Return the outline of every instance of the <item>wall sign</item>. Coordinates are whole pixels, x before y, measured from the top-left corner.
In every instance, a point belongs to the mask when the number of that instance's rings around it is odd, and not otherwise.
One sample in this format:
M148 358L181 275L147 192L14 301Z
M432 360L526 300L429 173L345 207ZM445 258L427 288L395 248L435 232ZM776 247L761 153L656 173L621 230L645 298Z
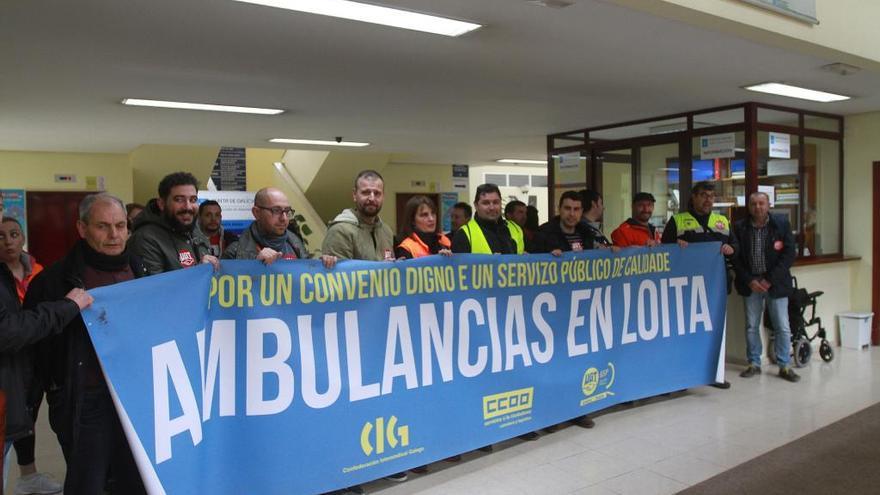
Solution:
M700 156L702 160L721 158L730 158L735 157L735 133L725 133L723 134L709 135L700 137Z

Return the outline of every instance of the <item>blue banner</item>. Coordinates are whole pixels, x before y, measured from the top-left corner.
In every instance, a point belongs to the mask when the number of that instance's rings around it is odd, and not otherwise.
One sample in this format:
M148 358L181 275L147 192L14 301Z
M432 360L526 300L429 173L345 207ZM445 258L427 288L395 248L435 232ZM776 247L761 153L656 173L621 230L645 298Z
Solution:
M84 315L144 479L151 493L320 493L376 479L558 423L623 402L714 382L720 352L726 305L726 274L718 243L637 249L523 256L454 255L393 263L346 261L327 271L318 261L277 262L268 268L254 261L226 261L215 275L207 265L93 290L96 302Z

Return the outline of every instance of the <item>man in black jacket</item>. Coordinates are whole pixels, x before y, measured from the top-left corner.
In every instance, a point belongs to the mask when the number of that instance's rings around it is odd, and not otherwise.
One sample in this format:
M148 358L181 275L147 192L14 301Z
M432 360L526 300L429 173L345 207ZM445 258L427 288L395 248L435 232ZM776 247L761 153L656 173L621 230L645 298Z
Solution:
M735 284L737 292L744 298L747 324L746 332L748 368L739 375L746 378L761 373L762 342L760 332L761 315L766 302L775 330L775 352L780 377L791 382L797 382L800 378L790 367L791 340L788 313L788 297L793 290L790 269L795 258L795 243L789 222L785 218L769 216L769 196L761 191L750 194L748 206L749 217L734 223L734 234L740 246L732 260L736 276Z
M67 462L64 494L102 494L108 473L112 470L116 491L127 494L146 493L144 489L91 341L82 318L76 318L68 324L65 333L48 341L39 350L41 365L38 369L47 384L50 421L57 435ZM124 205L118 198L102 193L88 196L80 203L77 227L81 239L65 257L33 279L25 299L26 308L57 297L71 287L95 288L134 279L145 274L143 264L125 248L128 232Z
M27 310L22 310L15 287L14 277L5 264L0 263L0 388L7 397L5 447L11 446L11 442L28 435L33 430L33 421L28 409L26 392L33 377L33 366L28 352L23 352L26 346L33 344L50 335L60 332L71 321L78 317L80 310L89 306L92 301L91 296L79 287L63 292L59 291L57 296Z

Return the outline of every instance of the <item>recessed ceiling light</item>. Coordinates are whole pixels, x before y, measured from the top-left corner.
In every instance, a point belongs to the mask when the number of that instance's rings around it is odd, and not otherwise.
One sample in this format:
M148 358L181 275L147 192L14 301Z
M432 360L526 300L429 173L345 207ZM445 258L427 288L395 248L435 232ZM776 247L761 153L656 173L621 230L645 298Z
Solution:
M781 83L769 82L756 85L744 87L744 89L765 93L820 102L830 102L847 100L851 97L826 92L808 89Z
M240 2L346 19L455 37L477 29L482 25L462 21L386 7L345 0L235 0Z
M285 111L281 109L273 109L249 107L209 104L155 100L126 98L122 100L122 104L132 106L139 106L163 108L211 111L252 114L269 115L278 115Z
M359 147L369 146L371 143L363 142L330 141L324 140L294 139L281 138L273 138L268 140L273 143L294 144L327 146Z
M517 159L515 158L506 158L497 160L498 163L503 163L524 164L535 164L546 165L548 161L544 160Z

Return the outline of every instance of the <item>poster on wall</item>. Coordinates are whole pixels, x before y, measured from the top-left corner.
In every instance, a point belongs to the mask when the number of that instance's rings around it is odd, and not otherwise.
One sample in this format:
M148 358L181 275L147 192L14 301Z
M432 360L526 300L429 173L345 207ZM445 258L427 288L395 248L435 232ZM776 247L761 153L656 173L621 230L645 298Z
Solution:
M701 160L721 158L730 158L735 157L735 133L725 133L705 136L700 136L700 156Z
M25 204L25 191L20 189L0 189L0 200L4 207L2 216L14 218L21 224L22 232L27 232L26 211Z
M459 196L457 192L445 192L441 194L440 202L441 200L442 230L449 233L452 229L451 220L449 214L453 207L459 200Z
M222 225L224 230L238 234L248 227L254 219L252 212L255 193L246 191L207 191L203 190L198 192L198 200L199 204L207 200L212 200L216 201L220 204L222 215Z
M768 145L769 153L769 157L774 158L790 158L790 147L791 139L789 134L770 132Z
M467 190L469 186L469 166L466 164L452 164L452 178L453 188Z
M216 189L220 191L246 191L246 149L233 147L221 147L213 168L210 179Z

